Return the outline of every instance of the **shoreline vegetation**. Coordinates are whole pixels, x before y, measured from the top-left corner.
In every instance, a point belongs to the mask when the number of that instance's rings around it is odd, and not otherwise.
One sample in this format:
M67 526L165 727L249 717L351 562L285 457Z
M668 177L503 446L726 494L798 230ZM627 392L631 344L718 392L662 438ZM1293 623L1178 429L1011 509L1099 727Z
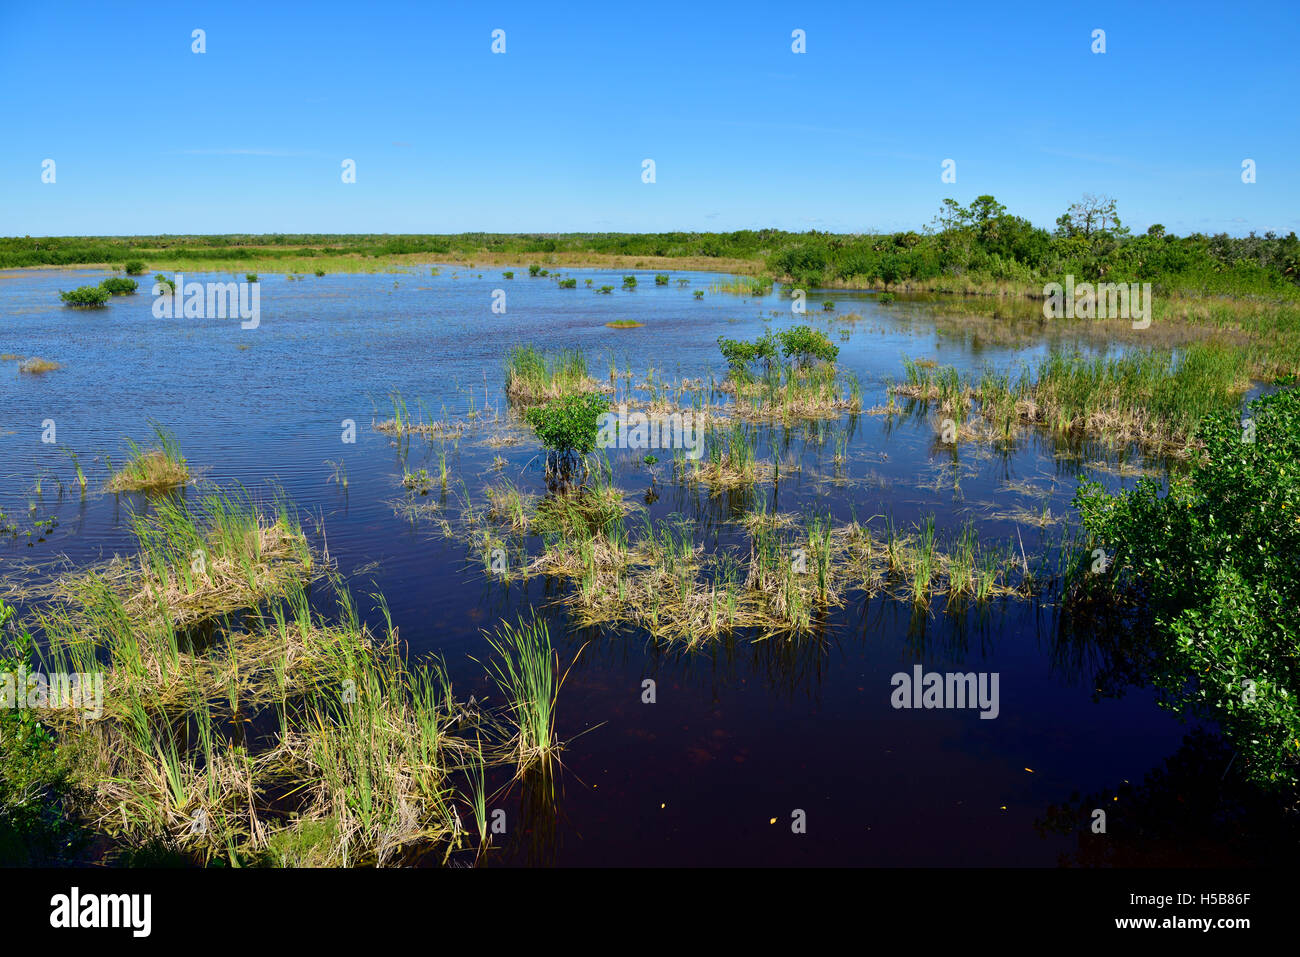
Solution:
M1157 223L1137 236L1121 223L1114 199L1087 195L1058 218L1053 231L1037 227L985 194L965 206L950 198L924 230L876 234L795 233L772 229L726 232L394 235L388 234L173 235L124 237L0 237L0 269L47 266L131 266L130 275L161 268L222 270L260 267L270 272L375 271L416 265L633 267L734 273L753 295L771 288L773 279L804 287L871 289L952 294L1043 297L1043 285L1070 273L1080 281L1151 282L1158 293L1300 298L1300 241L1295 234L1235 237L1226 234L1174 236Z

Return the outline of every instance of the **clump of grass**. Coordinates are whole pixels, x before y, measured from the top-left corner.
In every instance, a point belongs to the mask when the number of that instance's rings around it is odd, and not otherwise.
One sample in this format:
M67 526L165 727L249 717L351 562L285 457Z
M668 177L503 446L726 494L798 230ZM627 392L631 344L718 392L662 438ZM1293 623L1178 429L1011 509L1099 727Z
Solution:
M601 386L589 377L586 358L580 350L564 350L548 357L531 345L513 347L507 359L505 390L508 398L513 402L527 406L541 405L554 399L579 393L601 391Z
M39 375L62 368L60 363L49 360L39 357L31 357L22 362L18 367L19 372L29 374Z
M147 450L128 438L129 457L124 466L112 474L106 486L106 490L113 493L128 492L157 492L175 488L188 483L192 477L187 463L173 434L154 422L155 445Z
M606 327L617 329L641 328L644 324L638 321L629 319L621 319L612 321L605 323Z
M679 479L688 483L700 483L717 490L749 486L769 477L772 472L771 467L756 460L756 437L742 421L734 421L725 434L712 429L706 436L704 453L699 460L691 460L680 454L674 457L674 470Z
M331 466L332 472L327 482L332 481L338 484L342 489L347 490L349 486L349 480L345 462L341 460L337 461L331 460L326 460L325 464Z
M496 636L486 636L489 644L499 658L489 666L501 691L508 701L517 731L517 768L521 775L535 765L548 766L559 747L555 739L555 706L563 679L559 673L558 655L552 647L546 621L535 617L526 623L522 618L515 626L503 621Z
M131 517L138 553L134 558L115 557L103 565L58 580L55 594L82 600L88 595L105 589L118 597L125 612L136 621L163 620L173 627L186 626L251 607L315 576L316 563L299 524L283 501L274 512L264 511L245 496L213 492L194 505L169 496L154 501L149 512Z
M760 276L746 276L740 275L710 283L709 293L725 293L743 296L765 296L771 292L774 284L772 277L764 275ZM703 291L697 290L694 298L702 298Z

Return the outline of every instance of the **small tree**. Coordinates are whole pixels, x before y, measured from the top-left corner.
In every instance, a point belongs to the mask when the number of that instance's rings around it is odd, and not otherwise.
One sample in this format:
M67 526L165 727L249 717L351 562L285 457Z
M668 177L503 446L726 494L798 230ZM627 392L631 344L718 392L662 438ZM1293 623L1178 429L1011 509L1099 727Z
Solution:
M60 297L67 304L75 307L86 308L103 307L112 296L108 290L99 286L82 286L73 290L60 292Z
M138 285L135 281L120 277L113 277L103 281L100 287L106 290L112 295L126 295L133 294L137 291Z
M525 411L525 419L534 430L539 440L548 451L548 469L553 463L560 472L568 472L580 457L588 454L595 449L600 417L609 410L609 402L603 397L594 393L570 393Z
M805 365L817 360L832 362L837 358L839 347L830 342L825 334L803 324L778 334L784 356L793 359L797 364Z

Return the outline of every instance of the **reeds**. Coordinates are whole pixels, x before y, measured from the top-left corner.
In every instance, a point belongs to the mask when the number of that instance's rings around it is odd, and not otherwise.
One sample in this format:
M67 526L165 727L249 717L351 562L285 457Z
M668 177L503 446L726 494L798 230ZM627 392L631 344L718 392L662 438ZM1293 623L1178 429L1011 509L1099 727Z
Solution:
M579 350L564 350L552 356L545 355L531 345L515 346L507 356L505 393L511 401L527 406L540 405L559 397L581 392L600 391L600 385L589 377L585 355Z
M498 658L488 666L507 702L517 731L517 772L522 775L535 765L548 765L558 748L555 738L555 707L562 681L557 654L552 648L548 629L544 619L534 618L526 623L522 618L515 626L503 621L496 636L487 636L486 640Z
M256 605L260 601L285 592L292 584L310 580L319 570L299 524L284 500L271 511L260 508L245 495L216 492L206 495L194 506L169 497L157 501L149 513L131 517L139 554L132 558L116 557L102 565L59 579L54 593L70 600L86 602L87 596L106 589L120 600L123 614L134 620L163 619L180 628Z
M973 434L1008 443L1020 426L1039 425L1061 435L1092 435L1114 444L1136 443L1151 452L1185 457L1195 445L1195 429L1207 413L1236 407L1251 380L1238 351L1217 343L1198 343L1179 351L1163 350L1129 351L1116 356L1088 356L1075 352L1053 351L1032 370L1024 368L1015 380L1010 373L987 370L977 377L962 377L954 367L935 368L930 364L904 359L905 382L891 387L890 393L935 403L960 424L972 413L978 413L982 430Z
M143 448L128 438L128 460L122 468L112 473L105 489L113 493L133 491L158 492L174 488L189 483L191 476L187 463L173 434L157 423L151 423L155 436L155 444L149 448Z

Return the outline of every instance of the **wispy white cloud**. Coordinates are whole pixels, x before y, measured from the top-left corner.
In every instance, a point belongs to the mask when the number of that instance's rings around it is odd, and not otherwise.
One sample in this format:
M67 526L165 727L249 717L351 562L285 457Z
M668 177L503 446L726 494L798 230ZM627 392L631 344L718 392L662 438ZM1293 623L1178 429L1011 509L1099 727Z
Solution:
M241 155L279 157L297 157L313 155L307 152L277 149L257 148L203 148L177 151L184 155Z

